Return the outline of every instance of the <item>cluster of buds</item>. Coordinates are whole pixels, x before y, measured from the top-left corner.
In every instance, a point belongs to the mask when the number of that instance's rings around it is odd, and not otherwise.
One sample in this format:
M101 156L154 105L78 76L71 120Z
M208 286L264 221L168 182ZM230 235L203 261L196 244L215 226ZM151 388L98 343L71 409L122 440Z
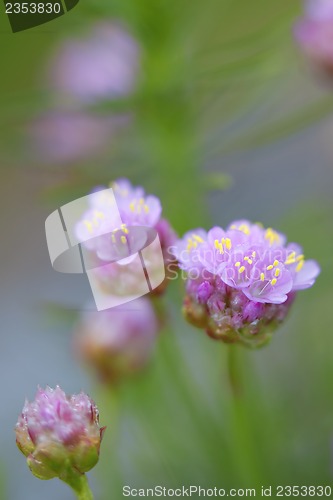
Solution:
M320 271L318 264L312 260L305 260L301 247L294 243L286 244L286 237L271 228L266 229L260 224L253 224L246 220L239 220L230 224L226 230L216 226L207 232L202 229L197 229L187 233L176 245L174 251L180 266L186 273L186 295L183 308L185 316L190 323L205 329L209 336L230 343L240 343L249 347L257 347L263 345L269 341L274 330L285 318L298 290L312 286Z
M332 0L307 0L305 10L305 15L296 23L294 31L296 40L303 51L315 65L317 67L329 75L333 75L333 4Z
M96 465L99 457L100 446L104 429L99 426L99 417L98 410L95 404L86 394L82 393L68 397L58 385L54 390L47 386L45 390L39 388L34 401L30 403L27 400L16 425L16 442L19 449L27 458L28 465L32 473L40 479L49 479L57 477L69 484L75 489L79 489L80 477Z

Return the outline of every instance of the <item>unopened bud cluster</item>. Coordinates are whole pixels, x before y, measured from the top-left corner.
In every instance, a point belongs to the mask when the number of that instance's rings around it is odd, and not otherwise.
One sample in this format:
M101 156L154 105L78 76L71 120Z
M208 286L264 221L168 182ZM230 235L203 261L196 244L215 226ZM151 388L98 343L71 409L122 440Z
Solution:
M32 473L40 479L49 479L57 477L67 482L71 483L71 476L75 477L78 474L83 474L95 466L98 460L101 441L104 429L99 427L99 417L98 410L94 402L84 393L68 396L58 385L55 389L48 387L44 390L39 388L34 401L30 403L26 401L24 407L16 425L16 442L18 447L27 458L28 465Z

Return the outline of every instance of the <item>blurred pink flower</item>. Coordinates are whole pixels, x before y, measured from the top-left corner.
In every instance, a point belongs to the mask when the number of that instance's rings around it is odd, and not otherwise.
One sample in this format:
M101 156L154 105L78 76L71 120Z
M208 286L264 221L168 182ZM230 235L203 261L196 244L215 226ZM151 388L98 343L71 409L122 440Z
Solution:
M75 162L87 157L91 157L103 150L109 145L117 129L127 122L126 116L99 116L88 114L83 112L59 111L47 114L35 120L30 129L30 134L34 148L34 155L37 153L40 160L52 163L66 163Z
M317 65L325 71L331 73L333 70L333 4L332 0L308 0L305 5L305 15L296 24L294 30L296 40L306 55Z
M103 22L94 26L88 36L66 40L58 50L51 64L50 74L51 78L51 86L57 91L77 101L87 103L105 99L113 99L125 96L132 92L138 77L139 65L139 49L138 44L135 40L125 29L115 22Z
M138 372L146 365L150 358L155 345L158 324L153 307L148 299L140 298L125 305L116 307L106 311L85 311L81 316L75 332L74 347L76 353L86 364L94 369L102 380L106 382L112 382L125 376Z

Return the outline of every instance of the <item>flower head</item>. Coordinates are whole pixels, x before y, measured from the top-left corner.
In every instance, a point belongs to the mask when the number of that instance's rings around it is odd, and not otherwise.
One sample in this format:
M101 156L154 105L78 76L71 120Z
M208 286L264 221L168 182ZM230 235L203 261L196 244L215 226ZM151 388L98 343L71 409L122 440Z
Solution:
M220 338L227 342L238 342L248 345L260 345L269 340L272 330L284 319L295 296L296 291L312 286L320 271L318 264L313 260L305 260L301 247L295 243L287 244L285 236L270 228L266 229L260 224L253 224L246 220L232 222L225 230L219 227L212 228L208 233L201 229L189 232L176 244L175 253L181 269L185 270L187 278L187 295L184 305L184 311L188 320L196 325L205 328L208 334L215 338Z
M28 465L34 475L41 479L49 479L56 477L65 480L72 475L83 474L95 466L98 460L101 441L104 428L99 427L99 415L95 403L84 393L68 396L58 385L55 389L48 387L44 390L39 387L34 401L30 403L26 401L15 428L17 446L26 457Z
M104 291L115 296L124 295L130 295L135 290L141 289L142 271L135 257L128 256L125 251L133 233L134 240L131 246L139 245L132 228L142 226L154 228L158 234L160 244L146 247L145 261L147 272L152 279L160 274L161 264L161 249L162 251L162 267L168 268L168 264L174 260L174 256L169 252L169 248L176 240L176 235L168 222L161 217L162 207L159 199L153 195L147 195L142 187L135 187L126 179L119 179L109 185L113 190L114 196L107 191L96 191L91 199L91 206L81 217L76 226L76 234L79 241L83 241L91 256L102 262L111 264L97 267L93 270L94 276ZM124 259L114 263L114 245L117 245L118 254L124 248ZM166 279L162 284L154 290L154 294L163 291L166 285ZM123 224L119 227L119 215Z
M141 298L123 306L119 306L106 311L98 312L85 311L82 315L76 328L74 346L76 353L86 364L94 369L102 380L107 383L112 383L125 376L137 373L142 370L149 360L155 345L158 326L154 310L149 300L145 298Z
M302 49L316 65L328 73L332 73L333 69L333 4L331 0L307 0L305 10L305 16L296 23L294 32L296 40Z

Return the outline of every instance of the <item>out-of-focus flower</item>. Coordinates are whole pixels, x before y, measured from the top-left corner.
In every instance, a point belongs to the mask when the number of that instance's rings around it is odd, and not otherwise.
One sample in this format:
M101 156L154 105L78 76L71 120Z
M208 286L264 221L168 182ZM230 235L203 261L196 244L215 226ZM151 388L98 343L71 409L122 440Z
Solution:
M308 0L305 5L305 16L296 23L294 31L297 42L308 57L320 68L329 73L333 73L333 4L332 0Z
M40 479L49 479L58 477L71 485L76 484L76 478L93 468L98 461L101 441L104 429L99 427L99 415L96 405L86 394L82 393L68 397L58 385L54 390L49 387L44 390L39 388L34 401L30 403L26 401L22 412L16 425L16 442L19 449L27 458L28 465L32 473Z
M154 310L149 300L145 298L140 298L125 305L116 307L106 311L96 312L85 311L82 315L76 328L74 339L74 348L76 353L86 364L94 369L102 380L107 383L112 383L121 378L141 371L150 359L155 343L158 326Z
M120 179L110 185L113 189L114 198L101 191L101 195L92 197L92 205L82 216L76 226L76 234L79 241L83 241L86 248L98 259L105 262L112 262L112 238L122 238L126 244L127 237L131 235L130 227L137 226L145 226L154 228L159 236L166 271L175 259L169 249L176 240L176 235L168 222L161 217L162 209L160 200L152 195L146 195L143 187L135 187L126 179ZM104 291L112 295L130 295L132 291L140 289L138 282L142 282L142 269L134 258L130 257L128 259L116 262L107 266L96 267L94 273ZM145 266L150 277L160 273L161 262L160 253L154 245L145 256ZM115 222L115 214L114 199L115 199L120 217L124 225L120 229ZM162 284L154 290L154 294L162 292L167 284L167 279Z
M184 303L184 312L188 321L199 327L204 328L210 336L231 343L237 342L250 346L259 346L267 342L276 326L283 321L298 290L311 287L321 270L315 260L305 260L301 247L294 243L286 244L286 237L271 228L265 229L259 224L253 224L246 220L234 221L226 230L216 226L207 233L200 228L187 233L176 245L174 252L181 268L186 272L187 280L186 287L187 293Z
M51 63L51 85L54 89L75 102L89 103L99 100L119 98L130 94L134 89L138 77L140 54L138 44L125 28L116 23L104 22L96 25L88 36L64 41Z
M30 130L30 134L34 148L41 160L53 163L67 163L79 161L81 159L91 157L105 149L112 141L114 135L127 121L126 117L110 116L106 117L89 114L82 112L58 111L41 117L35 121Z
M88 36L64 41L51 60L49 72L49 84L54 93L53 99L62 108L36 119L31 128L32 141L34 149L34 159L50 163L67 163L81 161L105 150L110 146L115 134L130 122L130 113L103 115L92 114L86 109L88 105L104 100L111 100L123 97L133 92L137 82L140 63L140 52L138 44L126 30L115 22L103 22L96 25Z

